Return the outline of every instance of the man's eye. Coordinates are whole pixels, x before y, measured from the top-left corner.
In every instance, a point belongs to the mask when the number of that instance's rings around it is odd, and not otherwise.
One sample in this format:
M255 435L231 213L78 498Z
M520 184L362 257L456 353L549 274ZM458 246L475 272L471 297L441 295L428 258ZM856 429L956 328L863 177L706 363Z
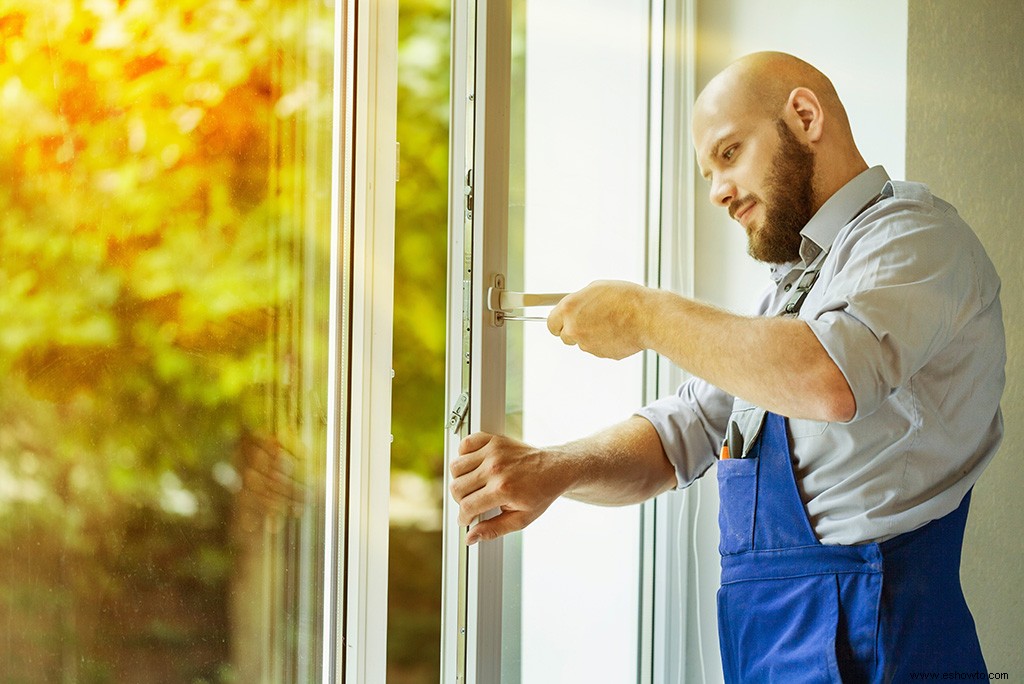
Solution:
M737 147L735 145L728 148L722 153L722 157L726 160L731 160L735 154Z

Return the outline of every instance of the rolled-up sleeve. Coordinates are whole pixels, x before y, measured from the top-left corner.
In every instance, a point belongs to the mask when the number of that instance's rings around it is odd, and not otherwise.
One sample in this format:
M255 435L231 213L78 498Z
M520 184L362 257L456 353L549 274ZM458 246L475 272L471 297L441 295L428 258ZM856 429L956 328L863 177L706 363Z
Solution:
M907 383L932 357L947 346L973 317L996 297L999 288L994 274L979 274L979 266L988 263L973 232L948 207L915 200L893 198L869 212L848 229L852 232L830 256L828 285L801 314L848 381L856 402L855 421L874 412L893 391Z
M718 447L723 439L733 403L733 396L698 378L692 378L681 385L676 394L656 401L637 411L638 415L650 421L657 431L665 451L676 472L677 488L687 487L698 478L714 463Z

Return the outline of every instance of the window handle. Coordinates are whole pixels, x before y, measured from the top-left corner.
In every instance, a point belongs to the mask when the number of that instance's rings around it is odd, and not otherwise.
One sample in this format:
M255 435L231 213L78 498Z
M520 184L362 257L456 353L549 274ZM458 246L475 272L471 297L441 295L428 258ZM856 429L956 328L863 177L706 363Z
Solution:
M539 306L553 306L559 303L568 293L528 293L512 291L499 290L497 300L498 306L490 309L508 312L514 310ZM489 288L488 297L490 306L495 288Z
M509 314L514 310L540 306L553 306L559 303L568 293L529 293L513 291L508 291L503 288L504 278L499 276L495 278L495 285L487 289L487 309L495 314L495 325L501 325L503 321L546 321L547 317L533 316L514 316Z

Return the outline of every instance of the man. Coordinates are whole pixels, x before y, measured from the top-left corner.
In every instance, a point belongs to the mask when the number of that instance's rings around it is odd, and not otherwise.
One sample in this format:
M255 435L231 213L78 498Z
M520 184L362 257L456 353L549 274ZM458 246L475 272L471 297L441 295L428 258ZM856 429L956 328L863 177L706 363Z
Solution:
M986 671L974 626L959 585L959 559L970 490L1001 441L1005 350L997 276L979 241L951 207L919 184L890 181L881 167L868 168L855 144L844 109L830 81L814 67L785 53L757 53L738 60L711 81L695 102L692 131L699 167L710 183L710 198L746 229L751 256L772 265L773 281L754 317L737 316L671 293L619 282L598 282L564 299L548 318L549 331L597 356L621 358L652 348L695 376L672 397L656 402L616 427L563 446L539 449L504 437L478 433L465 438L453 463L451 491L465 526L491 508L501 513L470 528L469 544L526 527L560 495L601 504L630 504L691 483L718 460L722 565L719 619L723 665L728 681L902 681L916 671Z

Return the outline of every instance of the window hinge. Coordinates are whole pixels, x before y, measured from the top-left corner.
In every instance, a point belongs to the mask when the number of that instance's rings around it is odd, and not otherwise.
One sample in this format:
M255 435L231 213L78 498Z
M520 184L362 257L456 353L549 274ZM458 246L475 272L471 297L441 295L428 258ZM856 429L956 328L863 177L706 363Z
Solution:
M455 405L452 410L448 423L448 429L454 434L459 431L468 411L470 397L468 393L463 392L458 398Z

